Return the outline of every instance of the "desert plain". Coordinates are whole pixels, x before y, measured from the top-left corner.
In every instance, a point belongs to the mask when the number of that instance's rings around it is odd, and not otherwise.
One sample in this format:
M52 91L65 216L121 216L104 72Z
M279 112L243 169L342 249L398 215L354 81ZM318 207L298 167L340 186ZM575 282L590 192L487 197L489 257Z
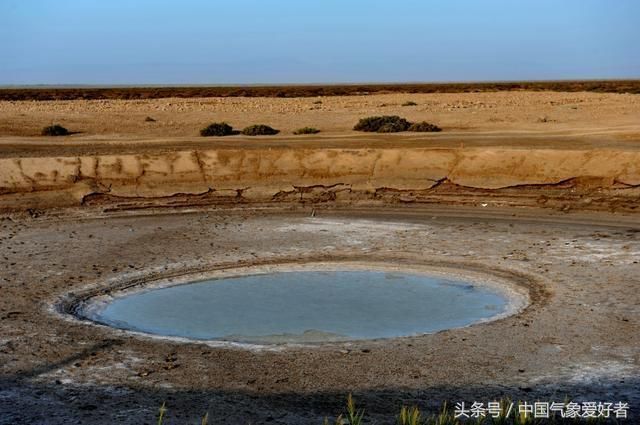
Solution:
M178 97L137 99L2 100L0 108L0 423L154 423L158 407L166 402L169 423L196 423L207 411L211 423L315 424L340 412L346 395L351 392L370 418L384 424L405 403L436 411L444 401L487 401L503 397L524 400L626 401L633 412L640 402L640 100L638 94L518 90L450 93L386 93L293 97ZM78 304L95 295L242 267L276 267L309 264L358 263L454 270L506 280L526 291L530 303L519 313L486 323L424 335L391 339L304 345L249 346L201 342L142 335L95 324L76 315ZM382 134L353 132L352 127L361 117L390 114L439 125L443 132ZM223 120L239 129L258 122L281 130L277 136L199 137L200 128ZM56 122L73 132L69 137L43 137L39 131ZM306 125L322 130L316 135L292 135Z

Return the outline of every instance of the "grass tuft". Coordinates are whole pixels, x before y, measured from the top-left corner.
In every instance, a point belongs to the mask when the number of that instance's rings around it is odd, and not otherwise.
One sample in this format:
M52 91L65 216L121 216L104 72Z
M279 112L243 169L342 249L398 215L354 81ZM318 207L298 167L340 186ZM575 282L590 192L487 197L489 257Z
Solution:
M364 418L364 410L360 410L356 409L355 403L353 399L352 394L347 395L347 415L346 415L349 425L362 425Z
M406 406L402 406L397 422L398 425L421 425L421 413L420 411L416 406L408 408Z
M163 403L159 410L158 416L157 425L161 425L163 424L165 415L168 409L166 408L166 404L164 401Z

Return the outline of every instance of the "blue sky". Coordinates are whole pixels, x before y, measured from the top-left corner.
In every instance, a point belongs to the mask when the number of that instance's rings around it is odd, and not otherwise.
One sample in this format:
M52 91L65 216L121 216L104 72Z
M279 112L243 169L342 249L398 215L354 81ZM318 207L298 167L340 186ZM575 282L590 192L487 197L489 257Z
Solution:
M626 0L319 0L0 0L0 84L190 84L446 81L556 79L640 77L640 0Z

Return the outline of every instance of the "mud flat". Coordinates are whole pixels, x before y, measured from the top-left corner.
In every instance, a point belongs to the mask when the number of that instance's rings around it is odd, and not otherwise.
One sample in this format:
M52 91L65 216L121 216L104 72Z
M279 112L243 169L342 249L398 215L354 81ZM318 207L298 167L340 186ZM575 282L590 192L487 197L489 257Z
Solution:
M437 410L443 401L487 401L507 395L520 400L628 401L632 407L640 404L640 221L638 217L640 174L638 104L636 97L619 94L579 93L480 93L502 113L513 108L514 123L488 121L492 114L478 105L447 111L437 102L472 101L460 94L421 95L425 109L406 112L413 118L434 114L458 128L435 135L361 136L344 127L356 116L383 108L368 103L398 99L390 110L401 114L400 94L323 99L328 133L320 136L211 140L170 134L183 126L167 126L167 137L124 118L121 133L100 130L100 115L82 108L103 108L108 120L145 114L154 101L94 104L90 101L1 103L0 113L0 294L0 423L151 423L159 406L166 401L172 420L193 423L208 411L211 423L317 423L340 412L346 394L351 391L373 420L387 421L403 403ZM306 345L243 346L147 336L96 324L78 317L77 308L87 299L246 268L304 267L308 264L358 263L405 269L423 268L476 276L523 291L530 302L519 313L485 323L413 337ZM252 112L248 99L213 100L223 110L191 112L193 98L180 104L190 126L206 114L210 121L246 114L253 123L280 115L281 122L308 115L290 112L302 99L281 99L271 105L288 112ZM54 116L87 123L83 134L56 140L26 135L42 118ZM550 108L558 122L533 122L538 107Z
M310 217L311 207L296 212L266 209L199 209L190 213L155 214L101 213L95 218L85 210L62 217L9 216L2 221L2 296L0 300L2 379L0 406L5 424L21 419L37 421L43 411L51 424L75 421L139 423L148 420L164 400L175 417L193 421L206 410L214 420L251 418L259 424L275 417L282 423L310 423L339 411L346 392L351 391L374 418L394 414L399 404L412 402L434 409L444 399L487 399L507 394L521 399L612 398L638 403L640 313L638 294L640 232L637 217L618 214L486 209L459 206L453 209L410 207L373 211L323 210ZM238 267L304 263L346 261L383 263L398 267L439 267L492 276L527 288L531 302L521 313L488 323L411 338L255 349L146 337L76 319L69 308L80 297L156 281Z

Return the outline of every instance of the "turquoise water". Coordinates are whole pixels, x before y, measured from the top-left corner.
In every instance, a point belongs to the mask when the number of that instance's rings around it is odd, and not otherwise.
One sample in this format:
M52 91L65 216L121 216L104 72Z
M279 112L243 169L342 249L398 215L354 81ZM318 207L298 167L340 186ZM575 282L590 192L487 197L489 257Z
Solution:
M385 338L415 335L464 326L505 312L509 301L506 297L490 289L467 282L417 274L370 271L293 271L209 280L171 287L151 290L115 299L95 314L92 319L115 327L166 336L175 336L203 340L219 340L254 343L317 342Z

